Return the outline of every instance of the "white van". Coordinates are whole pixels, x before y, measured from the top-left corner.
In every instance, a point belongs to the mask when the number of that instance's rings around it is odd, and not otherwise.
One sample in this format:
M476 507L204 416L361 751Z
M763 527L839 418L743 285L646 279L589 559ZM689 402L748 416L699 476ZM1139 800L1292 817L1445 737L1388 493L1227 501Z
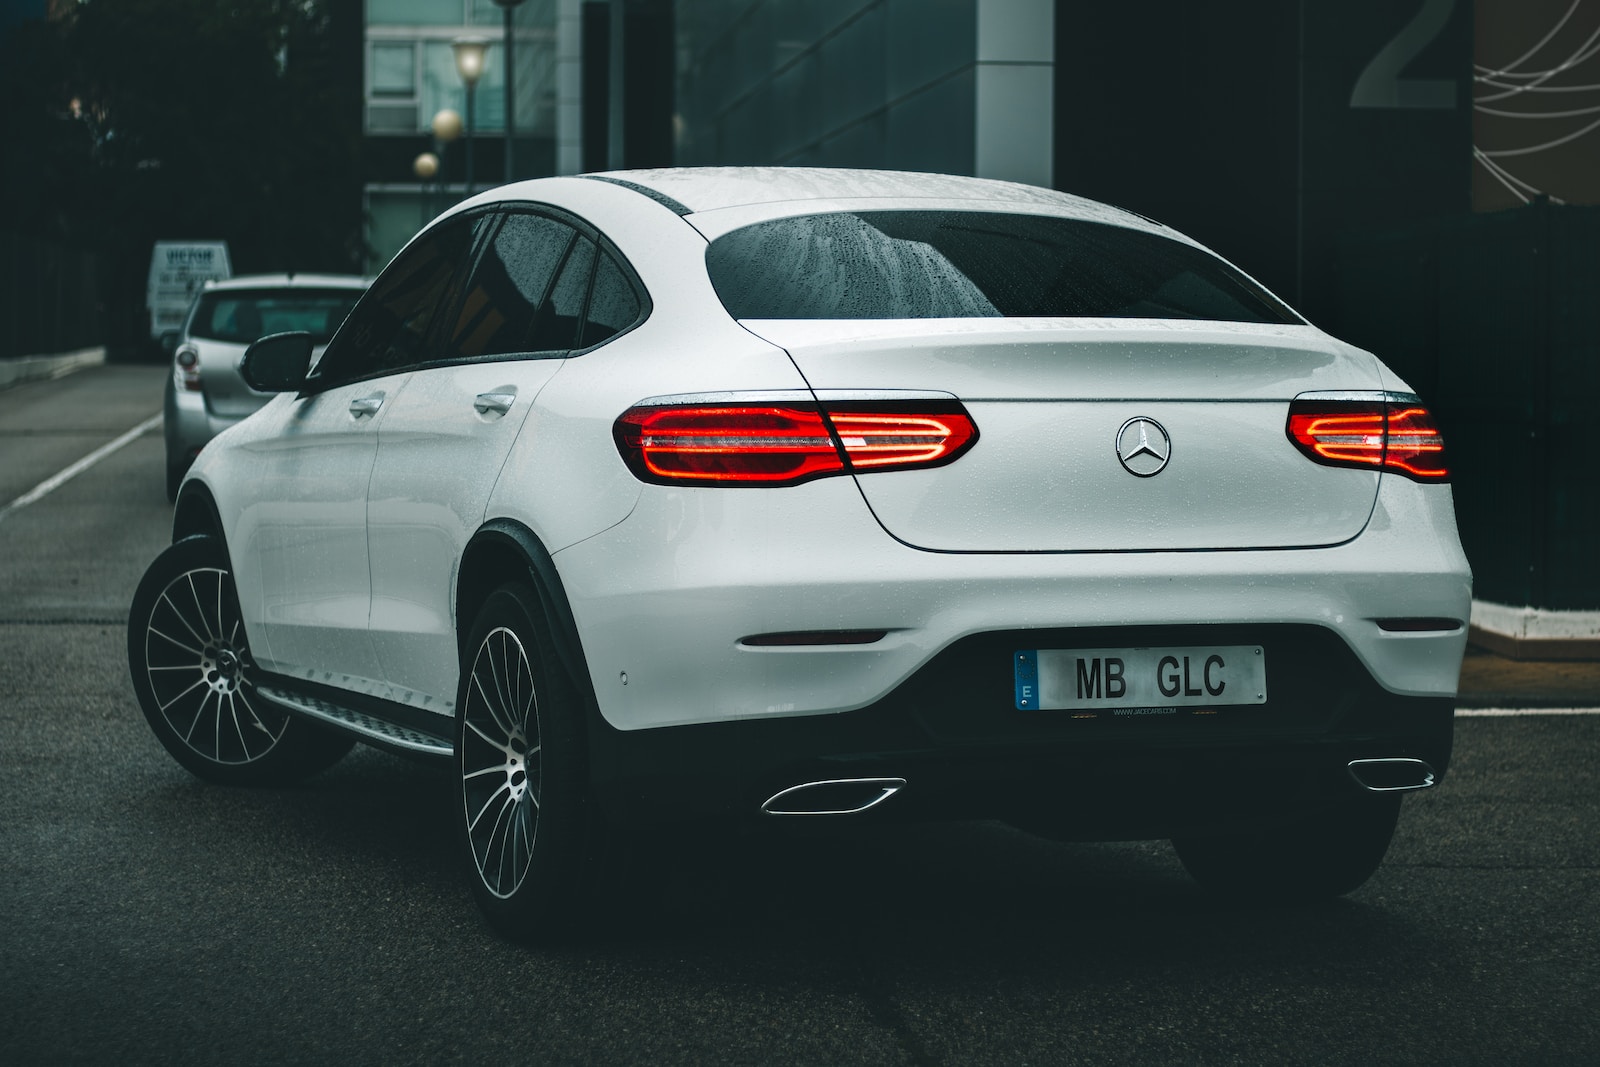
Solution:
M159 241L154 244L147 281L147 304L151 338L159 342L165 334L176 334L182 327L186 313L194 297L206 280L230 278L232 272L228 244L220 240L198 240L194 241Z

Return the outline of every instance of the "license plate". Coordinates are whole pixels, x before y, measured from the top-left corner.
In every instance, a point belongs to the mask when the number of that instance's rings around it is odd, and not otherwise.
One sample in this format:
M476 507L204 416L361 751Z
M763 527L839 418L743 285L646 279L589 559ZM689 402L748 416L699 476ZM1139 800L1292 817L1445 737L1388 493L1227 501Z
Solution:
M1264 704L1267 698L1265 656L1261 645L1021 650L1014 653L1015 705L1018 710L1110 710L1130 714L1176 713L1176 709L1202 706Z

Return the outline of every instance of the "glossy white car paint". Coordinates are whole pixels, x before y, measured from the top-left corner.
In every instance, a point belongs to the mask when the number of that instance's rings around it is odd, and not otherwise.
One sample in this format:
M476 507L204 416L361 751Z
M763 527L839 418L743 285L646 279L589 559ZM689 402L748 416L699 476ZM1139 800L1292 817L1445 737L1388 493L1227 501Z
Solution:
M1307 325L1274 327L1154 320L938 320L878 322L733 322L706 274L706 238L762 219L834 209L955 207L1087 218L1172 235L1139 216L1042 189L944 176L760 170L628 174L692 209L686 218L628 188L587 178L538 179L487 192L453 210L518 200L559 206L611 237L645 286L653 309L637 329L568 360L494 362L414 371L305 397L281 396L207 450L191 475L210 488L221 513L251 643L266 668L449 714L458 683L454 581L466 541L491 519L524 524L550 552L571 605L602 716L617 729L846 712L876 701L959 637L993 630L1124 625L1311 623L1339 633L1384 689L1416 697L1453 695L1466 632L1386 633L1374 620L1397 616L1467 619L1471 575L1456 537L1449 486L1308 463L1284 436L1286 403L1303 391L1405 389L1376 359ZM982 435L972 451L945 468L825 478L786 489L644 485L623 466L611 433L618 416L647 397L806 390L942 391L966 401ZM1115 431L1136 414L1161 420L1174 435L1172 469L1156 479L1133 479L1116 463ZM740 638L774 631L886 629L876 644L756 648ZM509 411L485 415L472 402L481 393L513 394ZM352 415L351 402L381 397L376 414Z
M370 629L384 680L415 693L410 703L428 696L446 708L454 701L458 654L453 610L456 569L462 547L483 523L487 502L509 453L544 388L564 364L554 359L498 362L416 370L391 404L379 433L379 450L368 493L367 526L372 588Z
M1377 472L1309 465L1297 451L1285 448L1283 406L1302 392L1332 388L1380 389L1376 359L1306 326L1101 319L937 319L853 322L745 322L748 329L788 350L814 390L935 388L960 397L980 427L982 446L950 466L860 479L861 491L887 530L912 546L942 551L1136 551L1164 549L1302 547L1342 543L1359 533L1372 509L1379 478ZM1159 478L1130 478L1116 457L1116 432L1127 419L1152 417L1172 435L1171 460Z

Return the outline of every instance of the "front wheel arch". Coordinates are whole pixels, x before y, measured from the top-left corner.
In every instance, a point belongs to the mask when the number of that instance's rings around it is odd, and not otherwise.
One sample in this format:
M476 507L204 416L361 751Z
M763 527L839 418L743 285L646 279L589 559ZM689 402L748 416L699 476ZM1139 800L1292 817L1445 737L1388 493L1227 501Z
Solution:
M191 480L182 486L175 503L172 536L173 543L198 535L212 537L226 549L226 541L218 507L210 491L203 483Z

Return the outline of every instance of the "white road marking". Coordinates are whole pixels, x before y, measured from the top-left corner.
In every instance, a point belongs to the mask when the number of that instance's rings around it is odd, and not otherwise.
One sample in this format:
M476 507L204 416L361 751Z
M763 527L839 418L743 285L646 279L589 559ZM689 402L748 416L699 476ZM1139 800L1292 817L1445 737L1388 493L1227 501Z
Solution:
M158 413L40 483L32 489L0 508L0 522L22 508L40 499L97 463L162 424L163 415Z
M1600 715L1600 707L1589 707L1587 708L1481 708L1457 709L1455 713L1456 717L1496 717L1558 715Z

